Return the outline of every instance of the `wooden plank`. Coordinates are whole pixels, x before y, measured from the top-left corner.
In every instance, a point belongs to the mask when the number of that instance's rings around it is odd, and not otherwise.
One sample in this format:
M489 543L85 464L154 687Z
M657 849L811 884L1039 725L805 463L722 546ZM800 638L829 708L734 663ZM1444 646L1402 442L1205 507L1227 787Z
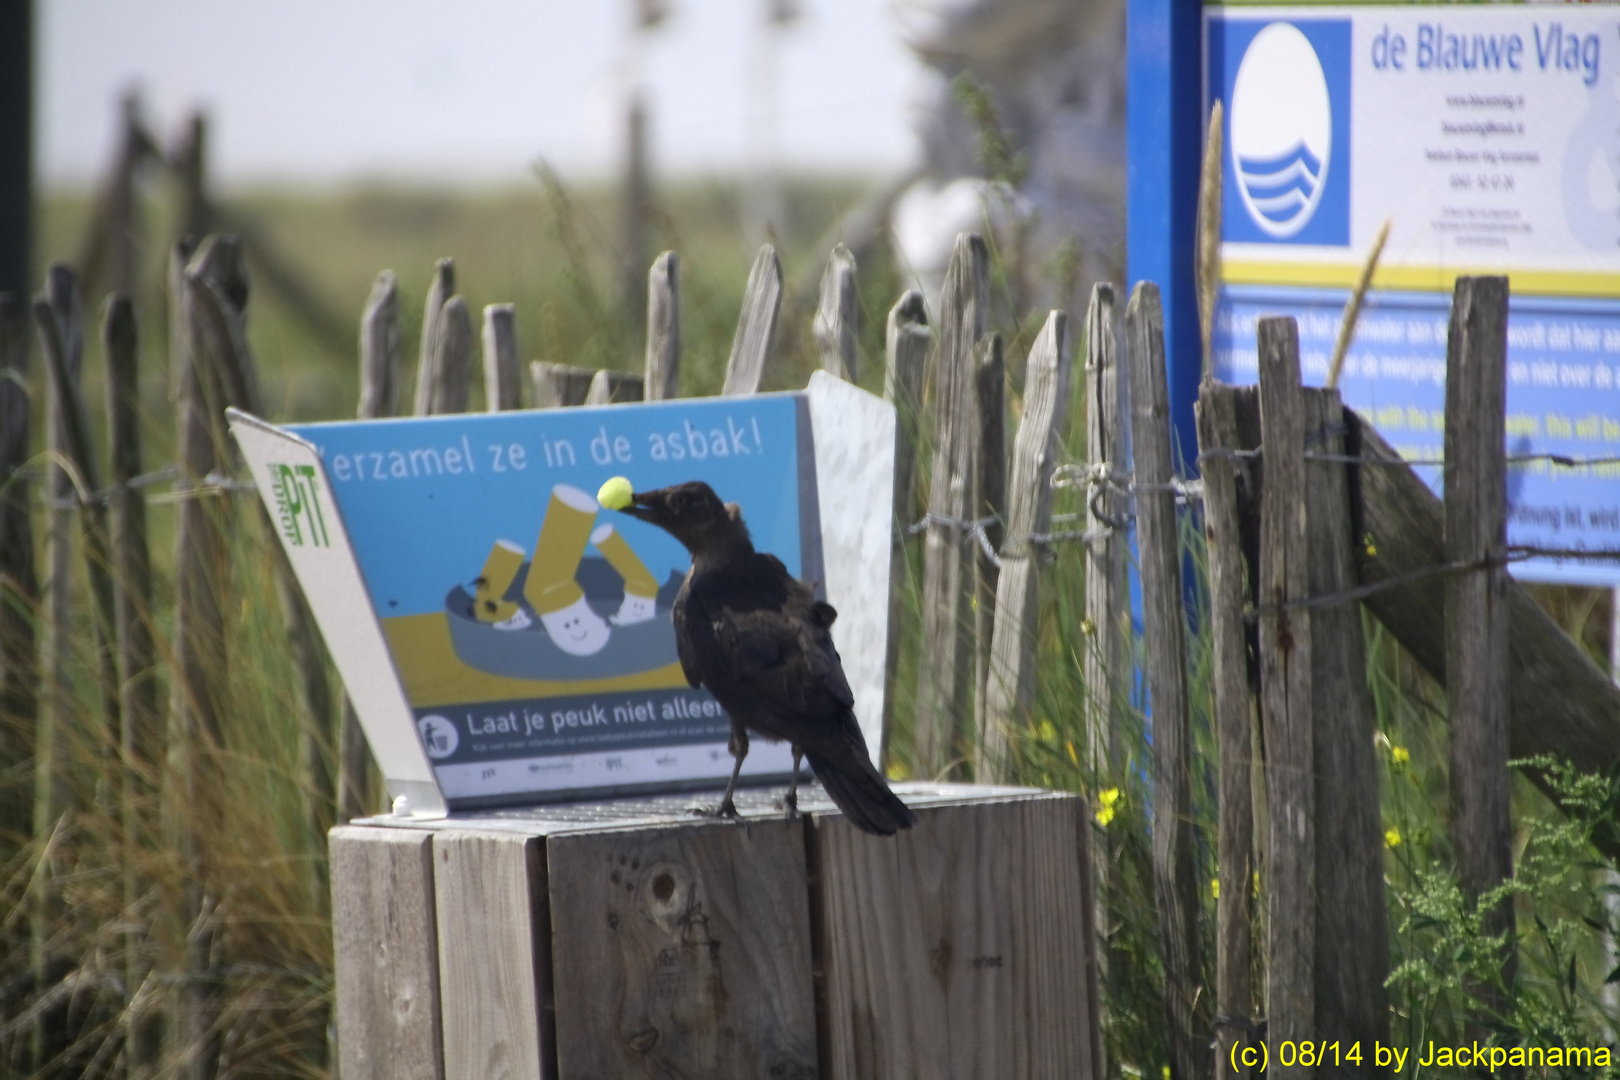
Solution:
M522 381L514 319L514 305L508 304L485 305L482 338L484 377L487 410L492 412L522 409Z
M586 395L584 404L594 406L643 400L644 384L643 375L604 369L595 372Z
M919 292L907 291L895 304L887 318L884 398L896 408L895 465L893 516L898 538L891 551L889 614L885 677L884 756L892 730L896 695L895 688L903 626L905 591L901 584L908 577L907 531L920 513L916 493L916 462L927 359L931 341L923 298Z
M680 302L680 260L677 252L672 250L661 253L651 267L648 278L647 323L647 343L644 380L646 401L668 400L678 396L681 347Z
M626 151L622 209L623 245L621 252L621 302L624 313L634 313L643 310L647 302L647 282L642 273L650 243L652 214L651 171L649 160L647 111L643 89L634 86L630 92L625 121Z
M362 419L390 417L397 415L400 389L399 312L397 282L393 271L384 270L378 276L369 295L361 317L359 343L360 397L357 416Z
M105 305L103 339L107 368L106 393L112 469L109 502L109 542L112 574L120 720L117 778L124 849L123 884L126 910L133 912L152 887L133 856L149 837L158 835L157 801L160 789L163 739L155 649L150 622L154 608L144 495L130 483L142 473L137 329L134 305L128 296L114 294ZM131 1005L126 1018L126 1043L131 1060L143 1065L154 1061L159 1051L160 1033L149 1011ZM143 986L150 962L143 947L146 931L139 920L130 920L125 935L124 976L129 987Z
M813 321L813 330L824 371L851 382L856 381L858 366L857 340L858 322L858 295L855 258L846 245L840 241L833 249L822 277L820 287L820 303Z
M1250 882L1256 872L1251 791L1252 760L1250 730L1253 711L1244 608L1248 593L1239 521L1240 486L1246 496L1255 496L1258 468L1251 460L1235 459L1220 452L1242 447L1235 398L1254 391L1204 382L1197 405L1200 463L1204 486L1204 516L1209 585L1213 715L1218 749L1218 879L1222 884L1217 901L1216 982L1216 1075L1248 1077L1248 1067L1233 1067L1233 1044L1250 1041L1256 1012L1253 998Z
M1088 977L1090 917L1084 883L1088 818L1084 802L1070 795L1044 794L1033 797L922 809L917 827L887 839L860 834L841 815L814 819L811 849L815 873L815 916L820 949L824 1078L896 1077L1099 1080L1096 1011Z
M1157 286L1145 281L1135 286L1125 314L1126 343L1131 381L1131 427L1141 573L1146 679L1151 703L1154 791L1153 863L1165 968L1165 1000L1170 1039L1172 1076L1180 1080L1212 1075L1209 1040L1196 1007L1206 984L1201 971L1198 886L1195 868L1180 542L1174 495L1168 486L1173 478L1161 302Z
M989 681L996 595L1000 577L999 553L1005 533L1007 470L1005 383L1005 364L1002 337L993 333L981 340L975 351L974 402L979 452L972 518L983 522L984 543L972 542L970 554L974 570L972 611L974 656L973 681L973 727L968 740L973 749L973 762L980 760L987 713L986 694Z
M1311 613L1311 669L1316 848L1315 1031L1335 1031L1342 1040L1389 1044L1388 994L1384 985L1389 973L1382 818L1377 800L1367 795L1379 789L1374 708L1369 687L1360 606L1350 602L1318 608ZM1333 596L1355 586L1348 472L1344 463L1307 458L1303 465L1307 506L1308 596ZM1345 455L1343 408L1337 390L1305 390L1305 440L1314 452ZM1375 1077L1385 1073L1368 1057L1360 1063L1318 1064L1316 1075Z
M184 810L166 815L173 831L168 840L177 852L188 883L181 897L179 919L188 928L182 983L171 999L173 1011L166 1024L165 1041L185 1055L179 1074L189 1080L208 1080L218 1071L220 987L212 954L218 931L201 889L207 870L195 824L207 813L202 773L222 747L223 704L229 675L222 606L230 578L222 520L214 500L200 493L178 502L175 558L174 641L167 734L168 765L173 777L165 792L167 804ZM177 461L181 482L195 489L220 465L221 444L209 407L205 382L210 376L198 289L186 269L193 255L193 243L184 239L175 245L170 275L171 319L171 366L177 427Z
M804 819L752 821L743 829L727 823L556 835L547 840L555 950L556 1014L559 1077L680 1076L699 1077L818 1076Z
M758 391L768 357L781 300L782 272L775 248L767 244L762 247L751 268L722 388L723 396L749 395Z
M435 833L432 848L445 1080L514 1080L556 1076L555 1032L551 1016L551 966L546 867L539 838L468 831ZM570 997L577 987L568 983Z
M1009 778L1007 747L1011 725L1026 719L1035 692L1035 648L1037 640L1041 549L1029 540L1030 535L1046 533L1050 529L1052 496L1051 480L1066 421L1070 398L1071 357L1066 315L1052 311L1026 361L1023 413L1016 437L1009 485L1007 536L1002 549L1003 564L996 597L986 715L980 734L980 755L976 775L983 781L1004 782Z
M361 317L359 370L360 386L357 414L361 420L396 416L399 406L400 376L398 285L393 271L384 270L377 277ZM372 812L380 785L353 702L343 694L337 741L337 769L336 794L337 818L344 821Z
M1092 490L1087 500L1087 531L1108 530L1086 548L1086 620L1094 637L1084 654L1085 701L1088 769L1098 779L1114 775L1119 756L1115 717L1124 703L1131 661L1128 592L1129 539L1122 525L1129 513L1124 495L1107 485ZM1129 400L1129 377L1119 366L1117 315L1113 286L1100 282L1093 287L1087 314L1087 459L1095 468L1104 467L1128 473L1125 403ZM1105 893L1099 878L1098 896Z
M1128 572L1129 544L1126 499L1115 487L1105 484L1088 488L1086 527L1096 537L1085 547L1085 623L1091 639L1082 645L1085 697L1081 704L1085 723L1084 764L1093 792L1113 784L1121 766L1119 719L1129 710L1128 690L1133 680ZM1129 397L1129 376L1119 368L1123 358L1117 349L1118 317L1113 286L1098 282L1092 289L1087 315L1086 343L1087 459L1094 468L1129 473L1126 408ZM1092 893L1094 897L1095 950L1099 982L1108 984L1110 918L1107 911L1113 836L1100 826L1092 835Z
M413 411L414 416L434 415L433 398L438 381L436 352L443 307L455 293L454 261L445 257L437 261L425 301Z
M1269 1034L1273 1044L1315 1038L1316 849L1314 821L1315 796L1312 715L1313 613L1308 609L1286 609L1284 605L1307 599L1309 588L1305 499L1303 399L1300 390L1297 326L1292 318L1266 318L1258 326L1262 436L1266 453L1262 505L1262 543L1259 568L1261 608L1259 637L1268 801L1270 814L1267 861ZM1289 1077L1308 1075L1311 1070L1274 1061L1270 1069Z
M978 441L973 374L974 354L988 318L988 252L982 237L966 233L958 235L943 287L940 332L933 382L935 436L928 510L930 520L925 536L922 628L923 642L916 701L915 752L919 769L925 777L957 772L971 753L967 738L972 717L973 621L970 605L974 554L966 547L962 525L976 504Z
M36 625L39 590L31 515L33 486L24 468L30 456L30 404L28 331L24 306L19 297L0 292L0 774L26 775L24 763L35 760L39 694ZM32 839L33 791L29 783L0 783L0 820L13 823L14 834L0 829L0 860L8 859Z
M432 415L466 413L470 391L470 379L473 336L470 313L464 298L458 295L450 298L440 311L435 340L432 389L427 412Z
M1448 561L1471 569L1446 576L1446 690L1450 728L1450 833L1464 895L1474 900L1512 875L1513 832L1510 809L1509 744L1506 704L1508 699L1508 608L1505 595L1506 511L1505 413L1508 286L1507 277L1459 277L1456 281L1448 331L1444 460L1445 555ZM1470 1036L1484 1039L1490 1017L1506 1004L1500 992L1477 983L1469 989L1485 1003L1481 1013L1470 1019ZM1485 913L1483 933L1504 935L1514 928L1512 902L1508 897ZM1510 937L1501 954L1504 975L1511 986L1517 958Z
M596 373L594 369L543 361L533 361L530 366L537 408L571 407L584 404Z
M343 1080L443 1080L445 1075L442 1037L432 832L339 826L329 834L339 1065Z

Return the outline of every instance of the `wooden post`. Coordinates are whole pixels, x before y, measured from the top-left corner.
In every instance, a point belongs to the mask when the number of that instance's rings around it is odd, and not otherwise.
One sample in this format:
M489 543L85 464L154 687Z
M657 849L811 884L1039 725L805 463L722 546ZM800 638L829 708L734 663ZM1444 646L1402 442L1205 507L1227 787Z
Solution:
M444 258L436 262L434 275L425 300L413 412L417 416L431 415L442 410L434 408L434 392L439 380L436 367L438 344L443 307L455 293L454 263L452 259Z
M782 271L775 249L765 243L754 261L747 284L722 390L724 396L748 395L758 391L768 357L780 304L782 288Z
M1505 594L1505 404L1508 289L1507 277L1461 277L1456 281L1448 334L1444 473L1445 549L1447 561L1472 567L1445 579L1446 689L1450 720L1451 835L1464 894L1473 901L1512 875L1508 718L1508 609ZM1501 958L1506 994L1486 985L1468 987L1481 1006L1470 1022L1470 1035L1482 1039L1508 999L1517 967L1510 936ZM1514 928L1510 897L1490 909L1481 930L1487 934L1506 934Z
M149 848L157 836L156 800L160 787L162 735L153 633L153 598L144 495L130 484L142 473L137 326L133 301L126 295L114 294L104 308L103 337L107 366L108 437L111 445L110 548L118 661L120 814L125 855ZM144 1012L130 1007L126 1024L126 1053L134 1073L156 1061L159 1029ZM147 973L143 944L147 929L133 924L125 933L125 979L132 992L143 984ZM130 919L149 886L131 859L123 867L125 918Z
M897 533L891 556L888 634L885 680L884 757L893 727L896 677L900 650L904 591L901 586L909 571L906 531L918 516L916 493L916 456L927 358L931 340L923 298L917 291L907 291L889 312L886 337L885 399L897 409L893 519Z
M678 396L681 341L680 310L680 260L677 252L672 250L661 253L652 265L648 278L647 339L644 380L646 401L668 400Z
M1390 1036L1385 981L1389 972L1382 820L1376 796L1380 783L1374 751L1374 708L1369 688L1359 603L1349 602L1315 608L1311 614L1311 716L1315 787L1315 1030L1343 1032L1342 1039L1387 1044ZM1308 596L1323 597L1341 593L1355 585L1351 507L1346 464L1307 457L1304 464ZM1337 390L1304 391L1304 431L1311 453L1346 455L1342 404ZM1312 1072L1345 1077L1385 1075L1372 1060L1319 1064Z
M923 775L956 774L972 749L966 744L972 704L973 618L969 603L973 595L973 553L966 547L962 525L977 502L974 490L978 473L978 426L975 415L974 355L988 315L988 251L981 236L959 233L943 287L941 325L934 379L935 436L924 560L922 661L919 665L915 733L917 764Z
M594 369L543 361L533 361L530 366L537 408L571 407L584 404L596 374Z
M982 339L975 351L974 392L979 452L972 518L983 522L984 543L972 542L971 554L974 570L974 600L972 609L974 641L973 732L974 762L979 760L987 713L986 695L990 671L995 605L1000 573L999 554L1005 532L1007 477L1007 455L1005 425L1005 362L1001 335L991 334Z
M1251 723L1254 710L1249 678L1248 633L1243 614L1247 591L1240 531L1240 498L1256 496L1257 471L1250 462L1221 454L1245 446L1238 429L1237 396L1254 396L1253 388L1233 388L1206 381L1200 390L1197 411L1209 583L1213 713L1218 750L1218 879L1221 883L1217 903L1215 1063L1219 1077L1248 1077L1248 1067L1232 1067L1234 1044L1253 1042L1254 1003L1251 976L1251 881L1256 871L1251 790Z
M522 409L521 373L514 320L514 306L508 303L485 306L482 340L485 394L487 411L494 412Z
M1128 600L1128 506L1126 497L1109 484L1094 488L1087 500L1087 531L1108 530L1086 548L1086 621L1094 638L1084 650L1087 768L1097 784L1113 776L1118 765L1117 710L1126 703L1130 666L1131 619ZM1087 459L1094 469L1128 472L1125 404L1129 398L1129 375L1120 373L1115 296L1112 285L1100 282L1092 289L1087 318L1086 350L1087 398ZM1100 900L1106 896L1105 881L1098 879L1097 893ZM1107 919L1097 918L1098 931L1106 933ZM1101 837L1098 848L1107 848Z
M202 779L222 745L223 704L229 677L223 605L229 574L222 508L201 490L204 480L219 467L221 445L213 418L221 404L218 393L210 394L200 288L185 270L194 250L189 239L176 244L170 277L172 373L177 426L177 457L181 482L194 492L178 503L175 559L174 644L168 738L170 786L165 805L167 827L184 869L186 885L172 930L188 943L183 964L185 974L166 1033L186 1080L210 1080L218 1070L220 986L211 953L217 931L212 914L215 901L205 891L209 878L195 824L211 813L209 788Z
M360 326L360 389L358 413L360 419L388 418L397 414L400 378L398 297L395 275L386 269L378 276L364 310ZM344 694L338 732L338 770L336 796L338 821L349 820L372 811L378 785L363 732L352 701ZM338 887L334 878L334 895Z
M1113 783L1119 774L1119 720L1129 707L1129 687L1133 678L1131 654L1132 631L1128 579L1129 533L1127 499L1113 486L1105 483L1087 491L1087 530L1097 536L1085 547L1086 618L1092 640L1083 643L1085 767L1093 795ZM1087 407L1087 458L1093 468L1128 473L1126 422L1130 380L1120 367L1123 357L1117 347L1117 311L1113 286L1102 282L1093 286L1087 313L1086 349ZM1091 877L1096 940L1093 947L1099 984L1108 984L1110 919L1108 913L1112 838L1106 829L1097 828L1093 834ZM1107 1009L1106 997L1099 999L1100 1008Z
M832 251L821 281L819 307L813 321L813 329L824 370L853 383L857 377L858 296L855 258L846 245L840 242Z
M1165 972L1165 993L1173 1078L1181 1080L1209 1077L1212 1073L1209 1040L1199 1020L1197 1007L1203 988L1192 816L1181 553L1174 498L1162 313L1157 285L1145 281L1135 287L1125 315L1132 407L1132 442L1141 572L1147 679L1153 726L1154 798L1153 858Z
M980 732L980 755L976 776L983 782L1009 782L1008 736L1011 725L1026 719L1035 692L1035 658L1040 600L1040 557L1044 550L1029 538L1050 529L1052 494L1051 482L1069 406L1071 363L1066 315L1052 311L1027 359L1023 411L1016 438L1009 487L1006 539L1002 547L1003 564L996 597L986 715Z
M1307 599L1309 579L1305 503L1303 398L1300 389L1297 328L1292 318L1263 318L1258 328L1262 434L1266 454L1262 504L1260 651L1269 819L1267 897L1269 910L1269 1042L1315 1039L1316 867L1314 757L1312 723L1313 614L1310 610L1285 606ZM1271 1064L1287 1078L1307 1076L1310 1069Z
M208 120L201 111L191 113L186 119L183 131L170 157L178 183L179 205L179 232L181 236L199 239L209 231L213 223L206 186L207 168Z
M26 776L25 765L35 760L37 719L39 709L38 660L35 629L39 598L31 514L30 484L24 468L30 456L30 388L28 378L28 337L23 306L15 295L0 292L0 774L12 777ZM10 843L8 832L0 831L0 860L10 859L32 836L34 793L22 779L0 782L0 819L12 823L17 844Z
M433 347L432 380L426 415L457 414L466 412L470 389L471 358L473 337L469 310L464 299L458 295L450 298L440 310ZM418 387L418 405L423 400Z
M643 376L602 368L593 375L584 403L588 405L602 405L643 400Z

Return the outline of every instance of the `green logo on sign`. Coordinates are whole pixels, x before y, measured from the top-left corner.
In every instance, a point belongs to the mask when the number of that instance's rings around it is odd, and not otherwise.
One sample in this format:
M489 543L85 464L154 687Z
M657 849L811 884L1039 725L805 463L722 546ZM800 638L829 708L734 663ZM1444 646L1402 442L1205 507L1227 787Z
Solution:
M270 467L273 491L282 532L287 542L293 546L303 546L307 543L314 546L329 547L330 543L319 503L316 470L312 465L285 465L272 463Z

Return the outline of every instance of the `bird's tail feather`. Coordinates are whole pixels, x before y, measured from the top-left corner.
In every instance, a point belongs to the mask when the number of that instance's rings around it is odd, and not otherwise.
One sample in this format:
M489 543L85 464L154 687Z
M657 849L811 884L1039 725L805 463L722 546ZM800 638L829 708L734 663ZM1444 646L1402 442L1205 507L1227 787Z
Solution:
M916 821L914 813L895 795L864 753L849 755L849 759L836 765L816 754L807 752L806 756L818 780L841 811L862 831L879 835L891 835L899 829L910 828Z

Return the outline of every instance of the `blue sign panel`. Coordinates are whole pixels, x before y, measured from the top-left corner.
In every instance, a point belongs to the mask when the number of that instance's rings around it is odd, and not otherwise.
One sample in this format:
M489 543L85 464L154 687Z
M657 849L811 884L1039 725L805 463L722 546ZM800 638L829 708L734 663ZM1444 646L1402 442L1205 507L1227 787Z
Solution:
M1510 307L1506 427L1510 460L1508 479L1508 544L1560 551L1620 551L1620 459L1620 433L1620 302L1515 296ZM1447 331L1451 296L1431 293L1382 293L1369 298L1338 383L1345 402L1373 424L1402 455L1413 461L1438 462L1443 453ZM1324 383L1347 294L1340 290L1229 285L1219 306L1215 332L1216 374L1226 382L1257 382L1256 324L1261 317L1287 314L1298 321L1302 371L1307 384ZM1620 584L1620 557L1545 560L1514 565L1517 575L1541 580ZM1442 469L1420 465L1419 473L1438 491Z

